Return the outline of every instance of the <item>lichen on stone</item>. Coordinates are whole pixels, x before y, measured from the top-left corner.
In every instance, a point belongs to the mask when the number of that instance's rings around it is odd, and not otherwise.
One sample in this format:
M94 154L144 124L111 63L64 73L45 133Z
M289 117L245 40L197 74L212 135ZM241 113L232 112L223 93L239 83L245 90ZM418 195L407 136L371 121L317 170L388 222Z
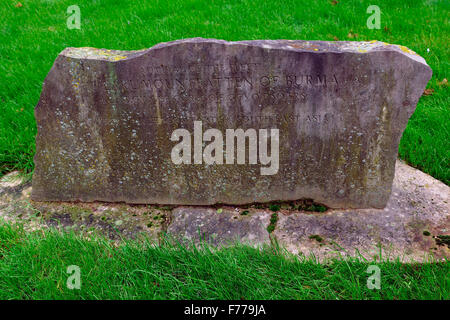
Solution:
M122 60L126 59L129 52L125 51L114 50L100 49L89 47L83 47L79 48L68 48L64 50L63 54L68 57L80 59L98 59L105 60L113 62Z

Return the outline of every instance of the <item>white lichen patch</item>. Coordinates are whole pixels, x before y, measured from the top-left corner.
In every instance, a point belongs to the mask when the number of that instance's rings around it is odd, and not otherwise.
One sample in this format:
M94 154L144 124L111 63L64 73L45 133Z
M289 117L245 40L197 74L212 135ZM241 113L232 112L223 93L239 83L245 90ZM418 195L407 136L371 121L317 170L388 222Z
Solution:
M130 52L131 51L122 51L114 50L100 49L89 47L83 47L81 48L68 48L64 50L62 54L63 54L67 57L81 59L97 59L110 61L114 62L126 59Z
M343 51L347 51L363 53L369 52L374 50L378 50L387 48L395 50L400 51L407 54L416 60L419 60L418 57L423 60L417 53L403 45L390 44L382 41L372 40L373 41L353 42L343 42L338 48Z
M390 44L383 42L375 40L371 40L373 41L352 42L343 42L341 46L340 47L341 50L346 51L356 52L363 53L369 52L375 49L378 49L382 47L390 46Z
M412 50L403 45L391 44L382 41L372 40L373 41L353 42L342 42L338 43L338 48L340 51L351 52L366 53L374 51L390 50L399 52L405 54L410 58L421 63L426 64L426 61L422 57Z

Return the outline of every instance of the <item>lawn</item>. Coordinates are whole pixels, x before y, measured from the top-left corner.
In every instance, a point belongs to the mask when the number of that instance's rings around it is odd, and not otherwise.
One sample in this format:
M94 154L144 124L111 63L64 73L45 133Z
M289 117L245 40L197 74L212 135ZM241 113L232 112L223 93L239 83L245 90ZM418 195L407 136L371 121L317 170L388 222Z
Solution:
M212 250L205 246L199 249L190 249L174 244L153 245L147 241L123 241L118 245L100 236L82 237L74 233L59 233L54 230L26 233L21 226L0 223L0 299L234 299L414 299L450 299L450 293L450 263L403 264L399 262L359 261L350 259L331 261L325 264L318 263L311 258L300 258L269 247L259 250L246 246L239 245L220 250ZM369 264L380 267L380 289L369 289L367 285ZM80 289L69 289L66 284L73 271L66 272L69 265L77 265L80 269Z
M229 40L277 39L342 40L361 41L374 39L406 46L424 57L433 70L433 76L427 87L427 95L422 96L402 138L399 150L399 158L450 185L450 103L448 89L450 14L450 0L405 1L391 0L365 1L321 1L277 0L265 1L243 0L239 1L211 0L204 1L174 0L170 1L62 0L1 0L0 10L0 176L14 170L32 173L35 146L36 124L33 112L38 101L44 79L58 54L66 47L92 47L127 50L148 48L160 42L193 37L217 38ZM89 239L78 234L50 231L25 232L20 226L0 223L0 299L316 299L450 299L450 264L444 263L404 264L400 262L343 260L321 264L311 259L301 259L270 247L260 250L239 245L218 251L188 249L172 244L153 246L147 241L122 241L119 245L97 235ZM67 267L74 264L81 267L82 285L80 290L70 290L66 287ZM67 7L76 3L81 8L81 30L71 30L66 27ZM381 8L381 29L368 30L366 9L373 3ZM367 269L373 263L381 269L381 290L367 289Z
M78 47L85 46L113 49L131 50L151 47L156 43L191 37L204 37L234 40L267 39L378 40L407 46L425 58L433 70L433 77L428 85L431 95L422 96L403 136L399 150L399 156L410 164L449 184L450 180L450 136L449 132L450 114L450 103L447 82L449 66L450 2L443 0L410 1L380 0L375 3L381 8L381 29L367 29L366 22L368 16L366 10L372 1L284 1L280 0L264 1L243 0L239 1L195 1L181 0L159 1L121 1L119 7L114 0L76 1L81 10L81 29L68 29L66 25L67 8L75 2L63 0L5 0L0 7L0 101L1 108L0 129L0 175L16 169L32 173L36 128L33 110L38 101L43 81L59 52L70 46Z

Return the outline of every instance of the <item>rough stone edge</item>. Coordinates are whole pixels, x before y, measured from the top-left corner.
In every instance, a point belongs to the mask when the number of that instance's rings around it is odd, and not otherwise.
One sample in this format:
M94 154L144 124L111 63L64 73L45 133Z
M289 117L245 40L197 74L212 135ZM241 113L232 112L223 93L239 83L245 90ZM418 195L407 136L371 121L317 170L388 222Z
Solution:
M81 59L93 59L104 60L114 62L125 60L147 54L151 54L151 51L176 45L191 43L212 43L231 46L236 45L240 45L261 47L265 49L285 50L297 52L330 53L354 53L363 54L381 51L394 51L402 54L415 61L428 66L424 58L405 46L395 44L391 44L377 40L367 41L333 41L311 40L287 40L283 39L275 40L252 40L232 41L210 38L205 38L197 37L158 43L149 48L137 50L120 50L100 49L89 47L68 47L59 54L70 58Z

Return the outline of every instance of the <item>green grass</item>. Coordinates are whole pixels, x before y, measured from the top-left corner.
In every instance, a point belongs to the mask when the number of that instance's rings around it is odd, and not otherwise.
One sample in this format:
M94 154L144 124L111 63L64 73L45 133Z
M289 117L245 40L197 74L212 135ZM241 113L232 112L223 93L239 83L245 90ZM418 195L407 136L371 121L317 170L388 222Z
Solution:
M421 98L401 141L398 155L412 165L449 184L450 180L450 105L448 87L441 80L448 78L449 62L450 2L445 0L406 1L380 0L375 2L382 9L381 30L369 30L366 26L367 8L373 1L339 1L336 6L329 1L252 1L179 1L121 1L119 7L116 0L40 0L19 0L23 6L15 7L19 1L3 0L0 11L0 175L16 169L32 173L36 125L33 112L41 91L43 81L59 52L70 46L79 47L83 46L127 50L147 48L160 42L192 37L205 37L232 40L267 39L376 40L405 45L424 57L433 70L433 77L428 86L435 93ZM26 233L20 227L1 224L0 229L0 299L129 299L133 298L166 299L449 299L449 263L403 264L399 262L376 262L381 269L381 290L370 290L366 287L368 262L349 260L320 264L312 260L304 260L266 248L260 251L240 245L219 251L187 249L174 245L151 246L149 242L124 241L118 246L101 237L87 239L74 234L61 234L54 231ZM73 264L80 265L82 274L82 290L69 290L66 286L66 267ZM78 4L81 10L81 30L70 30L66 28L67 6Z
M322 264L316 262L312 259L303 259L266 247L263 251L240 245L220 250L211 250L206 246L200 249L187 249L181 246L168 244L153 247L149 241L123 241L119 246L99 236L84 238L77 234L48 231L25 232L20 226L1 223L0 228L0 299L238 299L432 299L449 299L450 263L403 264L399 262L365 262L349 259ZM69 265L79 265L81 273L81 288L70 290L65 286L68 278L67 269ZM368 265L379 265L381 278L380 290L367 288Z
M119 6L115 0L78 1L58 0L19 0L24 6L16 7L18 1L4 0L0 8L0 111L0 174L16 169L31 172L33 168L34 140L36 129L33 110L39 98L43 81L59 52L69 46L86 46L126 50L147 48L159 42L191 37L211 37L229 40L264 39L378 40L405 45L424 57L433 70L433 77L428 87L434 89L434 94L420 98L417 110L411 119L401 141L399 152L401 158L448 184L450 180L450 137L449 132L450 114L448 86L440 84L444 78L449 78L449 33L450 2L445 0L404 1L390 0L375 1L382 11L380 30L371 30L366 27L367 14L366 9L373 1L339 1L335 6L329 1L274 0L270 1L190 1L186 0L154 1L121 1ZM70 30L66 28L67 6L77 3L81 10L81 30Z

